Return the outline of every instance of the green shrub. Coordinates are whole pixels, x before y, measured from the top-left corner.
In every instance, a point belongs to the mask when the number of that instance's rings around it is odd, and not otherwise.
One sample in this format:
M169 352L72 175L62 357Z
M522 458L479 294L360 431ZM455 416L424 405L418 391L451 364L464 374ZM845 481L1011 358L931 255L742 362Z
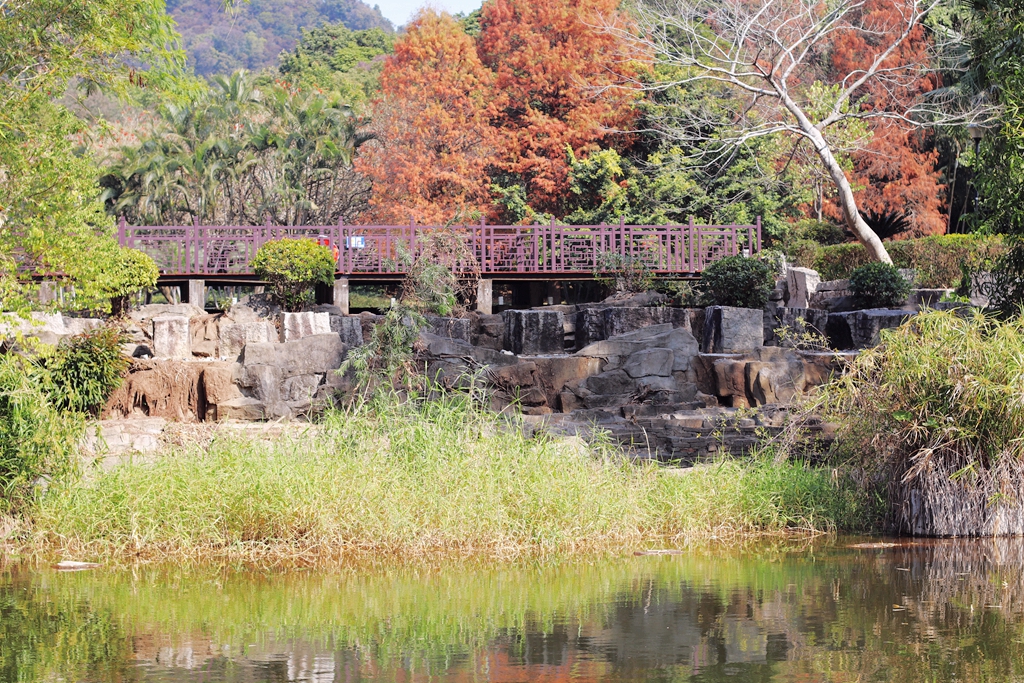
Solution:
M141 251L129 248L119 248L116 257L110 265L105 276L104 290L111 301L111 312L116 318L126 314L130 307L130 296L142 290L156 286L159 275L159 268L153 259Z
M643 293L654 287L654 279L652 271L642 259L631 255L624 255L613 252L600 252L596 258L595 278L599 283L611 289L616 293Z
M276 301L285 311L299 311L313 305L316 284L332 284L336 266L335 258L331 249L311 239L281 239L268 242L261 246L253 261L254 272L269 284Z
M811 240L822 246L841 244L846 241L845 229L834 223L826 221L821 221L814 219L806 219L797 222L794 231L794 236L799 239Z
M917 285L924 288L955 288L961 277L963 265L972 270L987 269L1005 250L1005 245L999 236L963 235L942 235L909 240L887 241L885 246L896 267L912 269L917 272ZM805 265L816 269L824 280L847 279L855 269L872 261L863 246L857 242L823 247L817 252L813 262Z
M73 456L84 430L84 422L79 414L59 411L50 402L44 387L44 373L18 355L0 355L0 513L16 512L28 499L34 483L41 477L60 477L74 470L76 462Z
M876 261L857 268L850 276L850 289L858 306L864 308L885 308L902 306L911 292L911 285L895 266Z
M726 306L750 308L763 308L774 285L774 272L770 265L758 259L739 256L723 258L707 266L702 275L699 286L702 294L702 304L708 306Z
M45 387L54 406L58 409L95 414L120 385L129 363L120 346L125 340L124 332L115 327L103 327L92 331L88 331L61 342L51 355L42 359L40 363L45 370Z

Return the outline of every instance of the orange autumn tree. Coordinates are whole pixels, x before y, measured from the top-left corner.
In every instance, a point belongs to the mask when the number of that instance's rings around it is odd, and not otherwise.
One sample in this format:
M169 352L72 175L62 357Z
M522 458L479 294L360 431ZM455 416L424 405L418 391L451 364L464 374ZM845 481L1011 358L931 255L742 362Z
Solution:
M855 195L861 213L874 216L903 215L906 219L908 237L944 233L946 226L943 203L944 189L940 172L936 167L938 153L930 145L932 133L909 125L896 119L874 119L871 124L872 137L865 147L850 154L853 167L852 180L859 188ZM875 35L865 32L839 31L833 41L830 68L831 75L851 73L877 53L880 45L892 40L889 34L900 29L905 7L892 0L867 0L861 10L865 24L879 28ZM861 109L902 111L940 85L939 74L935 70L904 74L899 80L873 81L860 95ZM917 24L889 58L891 64L928 63L931 41L923 25ZM841 211L834 201L826 205L826 211L835 218L841 218Z
M424 224L436 224L488 214L491 209L490 179L485 169L493 157L492 131L488 123L487 106L492 97L493 75L479 60L474 41L449 14L424 11L410 24L404 36L395 44L395 53L387 60L381 78L381 93L374 106L376 140L364 146L355 166L374 183L370 210L360 217L363 223L403 224L412 219Z
M617 38L598 28L610 22L622 24L618 0L491 0L483 4L478 49L482 62L494 72L496 98L492 125L496 128L499 156L491 173L507 185L521 185L526 202L535 210L560 215L561 202L568 191L568 148L582 158L604 146L623 146L628 140L613 130L627 128L634 117L634 95L609 87L635 74L635 65L623 60L624 47Z

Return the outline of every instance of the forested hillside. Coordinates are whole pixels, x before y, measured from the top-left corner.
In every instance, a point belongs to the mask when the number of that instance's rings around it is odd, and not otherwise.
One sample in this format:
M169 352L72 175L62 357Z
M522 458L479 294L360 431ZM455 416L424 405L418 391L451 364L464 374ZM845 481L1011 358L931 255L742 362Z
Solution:
M392 33L393 27L376 7L371 7L358 0L252 0L248 3L240 3L225 12L219 0L167 0L168 10L175 20L191 64L199 75L227 74L241 68L256 70L276 65L280 52L294 48L303 28L310 29L327 22L341 22L348 28L356 30L379 28Z

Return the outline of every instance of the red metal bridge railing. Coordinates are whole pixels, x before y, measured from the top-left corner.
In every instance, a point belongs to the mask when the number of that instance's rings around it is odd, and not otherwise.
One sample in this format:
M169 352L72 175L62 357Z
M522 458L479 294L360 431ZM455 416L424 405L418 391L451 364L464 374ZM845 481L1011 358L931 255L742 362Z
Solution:
M697 225L692 221L682 225L609 225L575 226L555 225L501 226L484 224L447 228L461 233L478 261L481 275L590 274L599 270L601 253L611 253L640 260L657 274L699 275L710 262L729 256L742 254L753 255L761 251L761 218L753 225ZM252 274L251 263L259 247L267 241L285 238L314 238L338 248L338 274L400 274L396 259L402 247L409 253L416 254L418 236L441 228L437 226L348 226L341 223L331 226L207 226L197 225L132 227L121 220L118 229L120 245L139 249L155 259L163 275L200 276Z

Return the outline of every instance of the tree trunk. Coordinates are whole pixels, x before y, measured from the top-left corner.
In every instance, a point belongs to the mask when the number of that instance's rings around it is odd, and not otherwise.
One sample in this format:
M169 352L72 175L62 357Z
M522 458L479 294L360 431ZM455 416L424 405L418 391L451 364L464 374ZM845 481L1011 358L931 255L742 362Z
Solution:
M892 261L878 235L868 226L859 213L851 185L844 171L830 149L822 133L808 118L796 103L785 92L779 91L784 104L797 120L802 131L811 141L819 157L836 186L846 225L865 247L871 257L877 260L891 265Z

